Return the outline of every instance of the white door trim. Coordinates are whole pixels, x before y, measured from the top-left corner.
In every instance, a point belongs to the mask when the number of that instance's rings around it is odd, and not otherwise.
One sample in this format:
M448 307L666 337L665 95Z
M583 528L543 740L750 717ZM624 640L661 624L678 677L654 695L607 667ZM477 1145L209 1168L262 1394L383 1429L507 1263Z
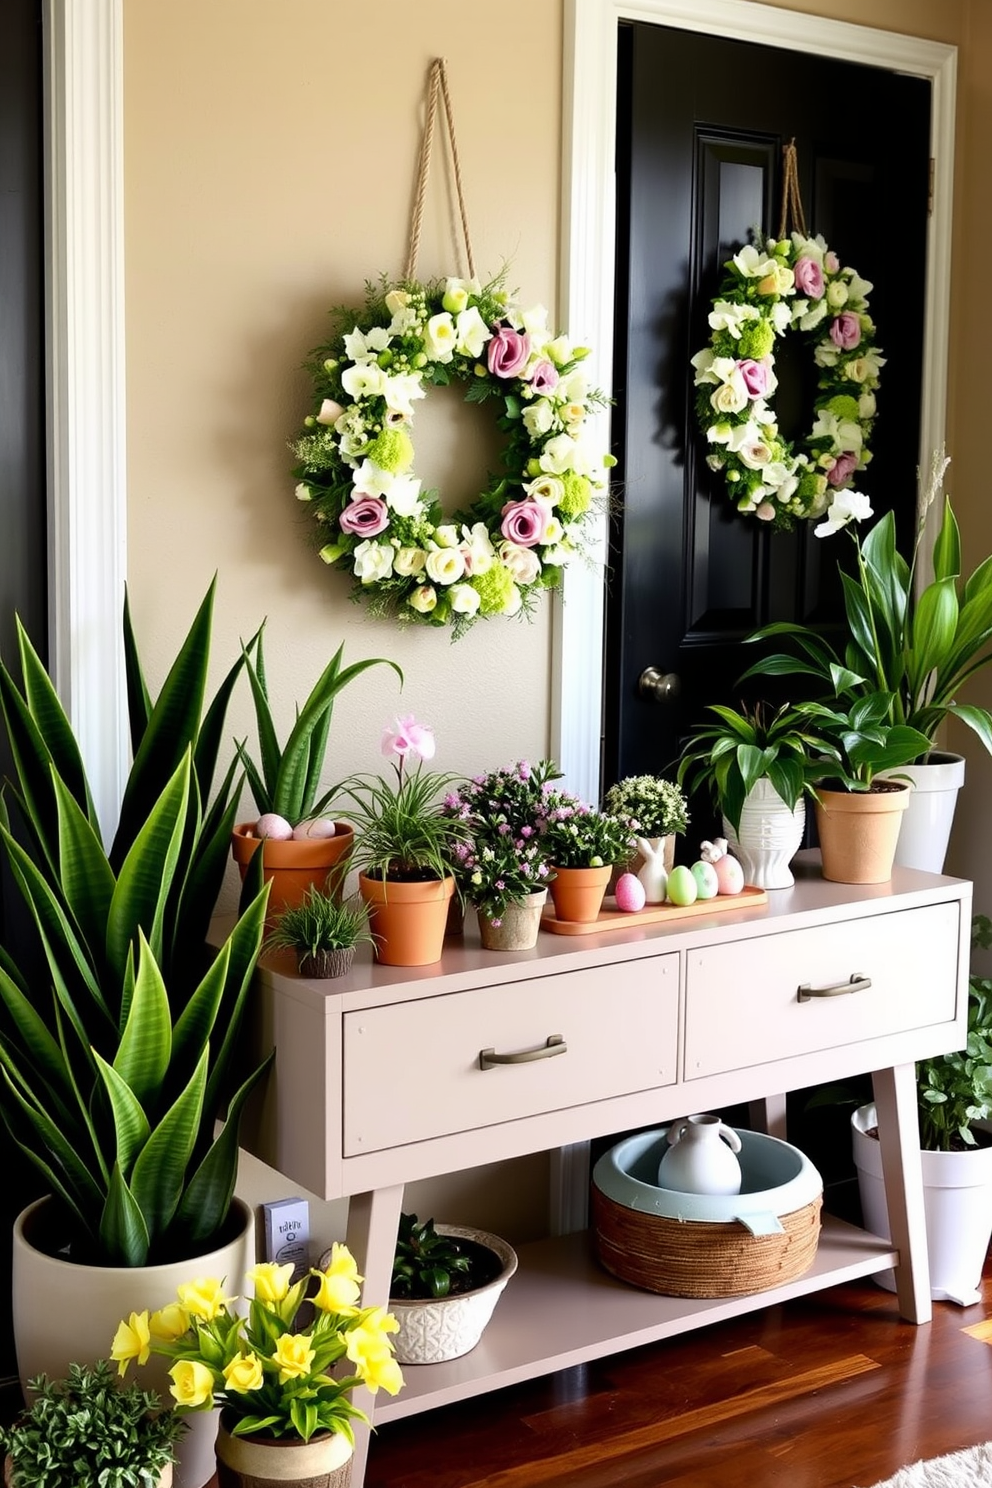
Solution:
M126 709L120 622L126 567L123 167L123 0L88 0L84 3L42 0L45 53L46 340L48 417L49 649L51 672L81 744L96 807L106 833L116 822L127 762Z
M561 320L574 338L592 345L591 378L605 389L612 385L615 202L614 181L617 31L619 21L630 19L841 58L928 78L933 85L932 152L935 162L933 211L929 228L920 463L929 468L929 452L943 444L945 428L957 48L949 45L739 0L564 0ZM603 722L604 601L603 568L566 570L563 600L556 613L552 692L552 748L572 789L594 801L598 796ZM606 517L603 513L597 540L605 545Z

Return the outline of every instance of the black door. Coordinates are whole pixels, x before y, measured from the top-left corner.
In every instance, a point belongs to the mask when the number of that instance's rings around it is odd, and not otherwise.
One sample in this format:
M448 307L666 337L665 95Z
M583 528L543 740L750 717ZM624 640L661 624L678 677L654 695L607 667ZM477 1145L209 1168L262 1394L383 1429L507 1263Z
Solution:
M852 546L847 539L813 540L809 523L795 534L773 533L735 512L719 477L709 472L695 420L690 356L709 343L708 313L726 261L757 227L774 234L779 228L782 145L795 137L807 226L874 286L869 302L884 356L871 468L859 480L878 513L895 507L904 549L912 542L919 452L925 254L929 168L930 82L869 67L643 24L622 26L619 38L617 195L618 203L614 440L620 495L615 514L607 618L605 784L630 773L663 772L676 759L680 741L708 703L738 701L742 636L773 618L828 624L840 614L836 563ZM795 438L811 428L813 370L796 336L777 342L775 407L784 435ZM637 682L647 668L678 676L679 694L661 703L641 696Z

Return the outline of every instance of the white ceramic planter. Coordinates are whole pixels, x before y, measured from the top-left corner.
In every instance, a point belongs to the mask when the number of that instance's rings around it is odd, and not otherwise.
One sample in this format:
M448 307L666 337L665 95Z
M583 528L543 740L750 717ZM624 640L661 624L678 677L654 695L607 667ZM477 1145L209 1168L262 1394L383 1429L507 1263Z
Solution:
M896 778L908 777L912 783L909 803L903 818L894 859L895 864L936 873L942 873L959 790L964 783L965 763L963 756L947 753L933 752L927 764L905 766L889 772L881 772Z
M723 830L733 854L739 858L743 867L746 883L764 889L790 888L795 881L789 866L801 843L805 827L805 803L801 798L794 810L790 809L766 777L758 780L746 798L742 809L739 833L724 817Z
M71 1361L88 1364L109 1356L117 1325L133 1311L154 1310L176 1300L176 1286L200 1275L223 1278L234 1295L243 1291L245 1271L254 1263L254 1232L251 1209L235 1199L239 1217L237 1231L226 1244L206 1254L180 1262L148 1267L96 1267L70 1262L39 1248L52 1202L44 1198L21 1212L14 1225L12 1276L13 1326L21 1384L42 1371L52 1378L63 1378ZM213 1475L219 1410L190 1415L190 1428L178 1444L174 1488L203 1488ZM153 1355L144 1367L132 1366L127 1376L169 1401L168 1359Z
M487 1285L473 1292L428 1301L389 1298L389 1311L398 1319L399 1329L394 1339L396 1359L401 1364L423 1364L436 1363L460 1357L475 1347L490 1319L501 1294L517 1267L516 1253L505 1241L485 1231L438 1223L435 1228L439 1233L476 1242L495 1252L504 1266L500 1275Z
M967 1306L979 1301L982 1270L992 1233L992 1147L963 1152L921 1151L931 1294L932 1300L946 1300ZM875 1105L865 1105L852 1114L852 1139L865 1227L882 1238L890 1237L879 1141L866 1133L876 1125ZM893 1270L876 1274L875 1281L891 1292L896 1290Z

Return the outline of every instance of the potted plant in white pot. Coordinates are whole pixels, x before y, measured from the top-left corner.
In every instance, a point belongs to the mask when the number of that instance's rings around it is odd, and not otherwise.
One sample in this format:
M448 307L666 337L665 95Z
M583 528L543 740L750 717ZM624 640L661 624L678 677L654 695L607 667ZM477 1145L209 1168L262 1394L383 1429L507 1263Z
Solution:
M0 1428L0 1452L5 1454L4 1479L7 1488L79 1488L83 1484L109 1488L171 1488L176 1445L187 1425L172 1409L162 1409L158 1395L137 1387L117 1388L110 1363L101 1359L93 1367L71 1363L65 1379L51 1380L43 1375L29 1381L29 1404L11 1426Z
M416 1214L401 1215L391 1282L389 1305L398 1322L396 1352L399 1363L430 1364L461 1357L478 1344L505 1287L517 1269L517 1257L512 1247L494 1234L470 1227L420 1222Z
M280 744L271 708L263 648L262 629L244 649L244 662L252 691L258 740L257 762L244 741L235 743L255 805L257 819L234 826L230 847L243 877L254 854L261 848L265 881L270 883L269 926L281 909L299 905L312 885L339 895L354 840L351 825L322 815L336 795L336 786L320 789L334 703L341 691L373 665L390 665L402 683L404 674L394 662L375 657L342 668L343 644L316 681L297 716L284 745Z
M980 1124L992 1118L992 979L971 975L966 1048L917 1063L917 1077L921 1153L931 1289L933 1300L951 1300L963 1306L979 1301L982 1271L992 1232L992 1138ZM886 1238L889 1231L874 1104L860 1106L851 1116L853 1149L866 1228ZM987 949L992 943L992 920L981 914L972 921L972 946ZM896 1290L892 1271L875 1277L888 1290Z
M0 1113L10 1136L39 1171L50 1196L26 1208L14 1225L13 1322L20 1375L62 1377L73 1360L87 1363L104 1356L109 1319L119 1312L121 1279L141 1267L148 1296L172 1293L171 1264L243 1265L248 1249L250 1211L234 1198L240 1113L263 1068L244 1068L237 1041L263 933L265 890L253 895L216 954L207 951L207 929L225 865L236 806L232 765L211 803L210 792L226 703L242 662L236 662L204 713L213 594L212 586L154 704L149 699L127 614L125 636L134 758L112 847L104 850L77 741L49 678L23 630L19 630L21 682L0 664L0 699L17 777L6 786L0 845L23 931L0 952ZM213 1446L200 1431L183 1442L182 1485L197 1488L209 1477Z
M778 622L747 636L748 643L783 639L791 649L762 657L742 677L797 675L825 695L855 699L870 693L888 695L886 723L918 729L927 742L915 758L900 765L900 774L914 784L909 814L902 824L896 858L900 865L942 871L957 792L964 779L963 759L937 749L938 733L951 715L973 730L987 750L992 751L992 715L987 709L958 701L958 694L971 676L992 661L992 558L986 558L966 577L963 572L960 533L948 498L943 499L941 526L933 550L933 580L919 584L920 555L929 511L940 498L948 460L936 455L920 495L916 537L909 562L897 551L894 516L887 512L862 540L852 526L856 552L856 572L841 572L845 610L844 645L838 650L824 635L809 626ZM815 534L823 537L873 515L866 498L855 492L840 492Z
M637 851L628 868L636 874L645 888L646 903L664 903L668 874L674 866L675 836L684 832L688 824L688 804L681 786L660 776L639 775L625 777L608 788L603 801L603 809L609 814L629 819L634 832Z

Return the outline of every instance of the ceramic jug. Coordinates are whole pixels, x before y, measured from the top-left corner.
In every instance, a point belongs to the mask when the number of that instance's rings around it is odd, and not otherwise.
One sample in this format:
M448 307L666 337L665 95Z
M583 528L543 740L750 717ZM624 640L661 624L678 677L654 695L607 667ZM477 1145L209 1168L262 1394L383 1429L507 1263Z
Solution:
M736 1155L741 1149L741 1142L736 1132L714 1115L691 1115L669 1127L667 1139L669 1145L659 1164L658 1183L661 1187L682 1192L715 1195L729 1195L740 1193L742 1178L740 1164Z
M634 840L644 862L636 874L645 891L646 904L660 904L665 902L668 876L664 860L666 837L654 838L646 838L638 836Z

